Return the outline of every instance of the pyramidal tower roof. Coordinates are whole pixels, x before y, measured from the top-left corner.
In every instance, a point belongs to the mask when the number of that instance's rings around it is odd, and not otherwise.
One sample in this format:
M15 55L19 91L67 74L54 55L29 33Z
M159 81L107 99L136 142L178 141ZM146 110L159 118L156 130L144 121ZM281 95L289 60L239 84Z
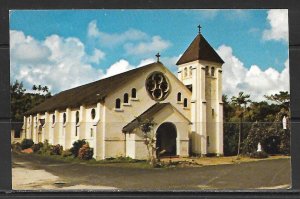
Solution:
M187 49L179 59L176 64L176 65L180 65L186 63L198 60L202 60L214 62L223 64L224 62L220 56L217 53L211 46L203 36L200 32L199 33L189 46Z

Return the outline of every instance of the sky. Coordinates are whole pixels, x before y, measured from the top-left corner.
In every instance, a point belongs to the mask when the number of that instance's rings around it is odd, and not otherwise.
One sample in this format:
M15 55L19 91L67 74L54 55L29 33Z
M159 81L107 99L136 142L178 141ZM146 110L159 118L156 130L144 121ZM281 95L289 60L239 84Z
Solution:
M240 90L250 94L253 100L262 100L265 94L273 94L279 91L289 91L288 27L288 10L282 10L50 10L46 11L30 10L12 10L10 14L11 83L17 80L21 81L29 92L34 84L47 85L53 94L71 88L142 66L156 60L155 53L160 52L162 63L170 69L176 75L177 68L175 63L186 49L198 33L198 24L202 26L201 31L204 36L225 62L223 66L223 93L229 96L237 95Z

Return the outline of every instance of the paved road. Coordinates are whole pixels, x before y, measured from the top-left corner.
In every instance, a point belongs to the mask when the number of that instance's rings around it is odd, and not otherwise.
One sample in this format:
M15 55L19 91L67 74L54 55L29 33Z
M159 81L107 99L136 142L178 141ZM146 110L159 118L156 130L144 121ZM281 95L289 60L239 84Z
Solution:
M126 168L106 166L99 166L83 164L65 163L54 160L48 160L38 157L32 157L29 162L26 156L13 154L13 166L18 166L18 162L27 162L25 167L33 169L43 169L57 176L69 186L80 184L95 186L99 185L111 187L116 187L123 190L184 190L207 189L245 189L279 187L285 187L291 182L290 177L290 159L267 160L255 162L227 165L209 166L189 168L148 169L136 168Z

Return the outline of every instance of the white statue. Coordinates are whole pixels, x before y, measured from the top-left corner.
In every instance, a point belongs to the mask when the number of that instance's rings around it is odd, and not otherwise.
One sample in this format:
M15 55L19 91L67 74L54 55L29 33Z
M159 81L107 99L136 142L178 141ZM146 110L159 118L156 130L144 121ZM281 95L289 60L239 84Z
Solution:
M262 148L260 143L259 141L257 148L257 152L261 152L262 150Z
M285 131L287 128L287 119L285 115L282 120L283 128Z

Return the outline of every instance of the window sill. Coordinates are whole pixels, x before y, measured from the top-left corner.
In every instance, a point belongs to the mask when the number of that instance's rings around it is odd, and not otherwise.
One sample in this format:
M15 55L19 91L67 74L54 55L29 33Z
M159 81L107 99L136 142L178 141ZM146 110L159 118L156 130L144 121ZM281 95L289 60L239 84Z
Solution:
M123 106L127 106L130 107L132 105L129 103L123 103Z
M139 99L137 98L132 98L129 100L134 101L139 101Z
M177 104L183 104L183 102L179 101L177 101Z
M190 110L190 108L186 107L182 108L185 110Z
M124 112L124 110L122 109L116 109L115 107L114 111L117 112Z

